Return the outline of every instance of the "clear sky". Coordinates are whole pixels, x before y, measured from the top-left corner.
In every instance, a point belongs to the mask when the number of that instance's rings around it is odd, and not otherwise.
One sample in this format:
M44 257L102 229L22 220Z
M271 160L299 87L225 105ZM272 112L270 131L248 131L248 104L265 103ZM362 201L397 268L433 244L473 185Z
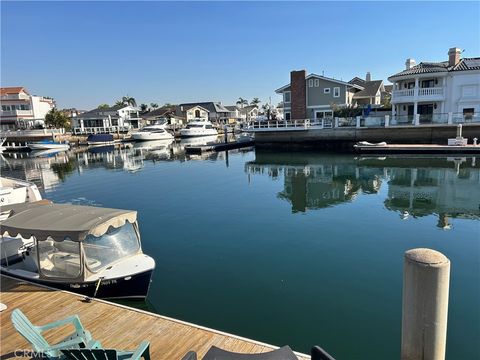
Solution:
M138 102L174 103L200 101L222 101L225 105L234 104L237 99L259 97L264 103L271 96L276 104L280 99L273 90L288 83L290 69L301 69L347 81L355 76L364 77L367 71L371 71L373 79L385 79L390 75L403 69L406 58L412 57L419 61L445 61L449 47L458 46L465 50L463 57L480 57L480 6L478 2L239 2L7 2L1 1L1 86L25 86L34 94L54 97L59 107L93 108L102 103L111 104L124 95L134 96Z

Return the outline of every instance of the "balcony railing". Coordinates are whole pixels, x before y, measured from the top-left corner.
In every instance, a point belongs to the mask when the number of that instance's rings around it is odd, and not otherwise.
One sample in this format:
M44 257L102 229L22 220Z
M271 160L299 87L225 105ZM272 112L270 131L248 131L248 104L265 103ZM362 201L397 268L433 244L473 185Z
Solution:
M444 96L444 87L433 87L431 88L415 88L396 90L393 91L393 99L400 99L406 97L411 97L426 98L434 96Z

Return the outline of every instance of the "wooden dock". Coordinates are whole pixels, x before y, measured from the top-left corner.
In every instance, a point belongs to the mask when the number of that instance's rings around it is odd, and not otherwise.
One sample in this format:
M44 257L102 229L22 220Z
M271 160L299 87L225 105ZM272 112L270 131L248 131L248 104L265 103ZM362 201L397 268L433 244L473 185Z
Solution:
M480 145L450 146L446 145L424 144L388 144L380 146L378 145L373 146L363 145L355 145L354 147L357 152L362 153L387 154L412 154L410 153L420 154L480 154Z
M186 146L185 149L186 153L200 154L204 152L218 151L222 151L241 148L250 147L255 145L254 139L250 141L239 141L223 143L218 143L206 145L196 146Z
M0 313L1 330L0 339L1 359L26 359L14 356L15 350L26 350L31 348L21 335L16 332L10 320L12 309L19 308L36 326L61 319L74 314L78 315L84 327L92 333L93 338L100 341L104 347L126 350L133 350L144 340L150 341L151 360L180 360L190 350L196 351L200 360L212 345L231 351L246 353L255 353L269 351L277 347L263 343L214 330L159 315L101 300L94 300L89 303L83 301L84 297L73 293L44 287L6 277L0 276L0 301L8 307ZM45 332L47 341L54 343L59 341L69 333L71 329L65 327L58 329ZM311 358L304 354L297 353L298 358L306 360Z

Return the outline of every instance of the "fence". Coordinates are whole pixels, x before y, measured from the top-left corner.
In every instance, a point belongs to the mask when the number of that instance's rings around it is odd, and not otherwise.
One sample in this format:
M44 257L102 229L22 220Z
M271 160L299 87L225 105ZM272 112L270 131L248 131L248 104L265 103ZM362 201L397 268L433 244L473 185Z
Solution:
M108 133L127 132L132 128L129 126L111 126L109 127L77 127L73 128L73 134L77 135L84 134L89 134Z
M274 131L278 128L278 131L293 130L317 129L340 128L372 128L396 126L421 126L444 125L451 125L475 123L480 123L480 116L476 114L448 113L440 113L438 114L396 115L390 118L390 115L364 117L360 116L347 118L333 117L318 119L308 119L281 121L259 121L249 123L247 128L253 130L257 129L260 131Z

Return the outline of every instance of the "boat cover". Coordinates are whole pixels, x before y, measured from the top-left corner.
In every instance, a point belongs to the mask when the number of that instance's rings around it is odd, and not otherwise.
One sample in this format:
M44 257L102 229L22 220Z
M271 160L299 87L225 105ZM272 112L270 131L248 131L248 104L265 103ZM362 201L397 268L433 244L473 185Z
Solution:
M14 210L14 214L0 224L2 235L6 233L10 236L14 237L18 235L27 238L34 236L37 240L42 241L51 238L56 241L62 241L66 239L79 242L83 241L87 235L91 235L99 237L105 234L108 230L110 226L117 228L123 226L127 221L132 224L136 222L137 212L132 210L124 210L99 207L49 203L42 206L34 206L30 204L25 204L24 210L18 205Z
M99 142L101 143L106 142L110 142L114 140L112 134L90 134L87 138L87 142Z

